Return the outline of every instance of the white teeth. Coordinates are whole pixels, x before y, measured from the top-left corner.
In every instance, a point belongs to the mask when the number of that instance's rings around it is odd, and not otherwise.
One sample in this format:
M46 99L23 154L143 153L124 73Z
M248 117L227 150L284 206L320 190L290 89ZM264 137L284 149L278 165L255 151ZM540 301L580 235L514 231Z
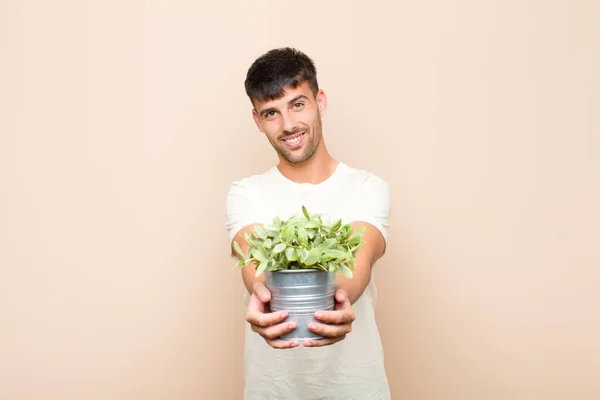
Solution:
M300 140L302 135L300 135L292 139L284 139L285 142L291 145L293 145L298 144Z

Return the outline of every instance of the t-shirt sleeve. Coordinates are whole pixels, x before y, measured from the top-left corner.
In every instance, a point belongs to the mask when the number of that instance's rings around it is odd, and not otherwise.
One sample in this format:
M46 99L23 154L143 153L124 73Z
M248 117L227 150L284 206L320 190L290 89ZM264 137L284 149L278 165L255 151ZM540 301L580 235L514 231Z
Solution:
M384 239L385 244L387 248L390 212L391 212L391 197L389 184L384 180L371 174L365 181L362 189L358 197L358 202L353 220L366 222L372 225L380 231Z
M228 234L229 242L231 243L236 234L246 226L258 223L258 219L256 197L253 193L252 187L249 184L242 181L236 181L231 184L227 195L226 206L226 230Z

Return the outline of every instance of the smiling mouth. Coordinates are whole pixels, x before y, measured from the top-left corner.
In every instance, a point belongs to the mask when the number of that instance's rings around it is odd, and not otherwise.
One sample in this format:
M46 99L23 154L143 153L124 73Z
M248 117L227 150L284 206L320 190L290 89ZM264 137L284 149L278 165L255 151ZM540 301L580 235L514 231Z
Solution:
M289 148L293 148L298 147L303 141L303 137L304 139L305 132L302 132L302 133L291 136L287 138L283 139L283 141Z

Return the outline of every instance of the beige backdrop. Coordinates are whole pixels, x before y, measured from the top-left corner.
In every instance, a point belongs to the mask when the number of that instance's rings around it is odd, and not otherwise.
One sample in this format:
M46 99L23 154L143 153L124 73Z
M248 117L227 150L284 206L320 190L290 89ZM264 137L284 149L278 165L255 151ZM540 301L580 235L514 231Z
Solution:
M392 186L393 217L389 252L375 269L379 290L378 315L394 400L600 399L599 190L600 174L600 7L598 1L443 1L365 2L330 1L148 2L126 1L4 1L0 2L0 394L1 400L240 399L242 389L243 291L238 271L232 272L224 224L226 191L231 180L269 168L276 159L266 139L255 129L242 83L252 60L272 47L294 45L314 58L331 106L324 122L326 140L335 157L383 176Z

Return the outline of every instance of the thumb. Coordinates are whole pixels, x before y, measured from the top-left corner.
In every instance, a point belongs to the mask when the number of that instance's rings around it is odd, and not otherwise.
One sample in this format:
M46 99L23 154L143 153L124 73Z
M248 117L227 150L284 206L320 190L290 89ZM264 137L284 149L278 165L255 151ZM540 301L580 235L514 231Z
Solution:
M266 303L270 301L271 297L270 291L268 289L262 281L259 281L254 283L253 288L253 292L258 298L261 302Z
M343 289L338 289L335 295L337 302L342 303L344 303L347 299L348 301L348 296L345 290Z

